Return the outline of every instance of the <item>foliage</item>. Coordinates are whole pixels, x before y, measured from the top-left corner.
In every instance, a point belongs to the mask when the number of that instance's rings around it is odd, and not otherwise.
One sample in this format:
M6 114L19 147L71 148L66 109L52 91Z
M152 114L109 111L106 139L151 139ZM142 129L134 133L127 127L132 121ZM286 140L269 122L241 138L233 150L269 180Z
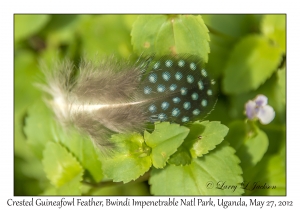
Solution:
M286 46L286 15L15 15L15 69L14 98L15 166L14 177L15 195L189 195L286 195L286 182L285 130L286 122L286 68L285 64ZM40 60L51 69L54 61L68 57L77 64L82 57L97 58L113 54L117 57L135 61L141 54L174 55L183 53L198 55L206 64L206 69L214 78L219 90L217 103L210 115L203 121L196 121L182 125L166 122L154 124L153 129L148 129L141 133L114 134L109 140L117 145L111 156L103 156L88 137L74 129L67 130L57 123L49 107L44 104L45 96L34 84L43 82L43 77L40 71ZM246 102L253 99L257 94L264 94L268 99L268 104L274 108L276 114L274 119L269 125L262 125L257 121L247 120L244 111ZM242 187L247 183L252 184L256 181L277 187L276 189L250 190ZM222 189L224 181L229 186L238 186L234 190L230 188Z

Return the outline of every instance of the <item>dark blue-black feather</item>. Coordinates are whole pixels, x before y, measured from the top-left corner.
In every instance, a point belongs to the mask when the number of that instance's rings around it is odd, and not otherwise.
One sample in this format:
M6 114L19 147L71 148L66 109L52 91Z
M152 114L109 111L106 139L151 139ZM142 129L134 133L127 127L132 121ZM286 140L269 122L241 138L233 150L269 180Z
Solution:
M178 55L176 56L163 56L158 58L154 56L148 57L145 62L141 62L141 69L142 73L141 80L138 90L143 99L148 100L148 103L145 103L145 112L149 121L151 122L160 121L167 121L179 123L184 123L198 119L203 119L213 108L216 102L217 96L214 80L210 78L206 70L202 61L199 57L192 55Z

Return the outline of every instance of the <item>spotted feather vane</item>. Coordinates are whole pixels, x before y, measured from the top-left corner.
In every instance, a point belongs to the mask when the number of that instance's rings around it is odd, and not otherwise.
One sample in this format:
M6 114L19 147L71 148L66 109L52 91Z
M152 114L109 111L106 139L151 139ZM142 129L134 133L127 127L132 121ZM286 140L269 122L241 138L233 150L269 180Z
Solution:
M216 102L215 82L209 78L207 71L203 68L203 64L197 56L189 55L179 55L175 56L169 56L141 58L134 65L127 62L117 62L113 58L97 63L90 61L82 61L77 70L72 63L68 61L57 65L51 73L47 72L46 75L47 85L41 87L53 97L48 104L53 110L57 118L62 124L67 125L71 124L91 137L99 148L105 150L113 147L109 140L109 136L113 133L120 133L144 130L146 122L167 121L183 124L198 119L203 119L212 109Z

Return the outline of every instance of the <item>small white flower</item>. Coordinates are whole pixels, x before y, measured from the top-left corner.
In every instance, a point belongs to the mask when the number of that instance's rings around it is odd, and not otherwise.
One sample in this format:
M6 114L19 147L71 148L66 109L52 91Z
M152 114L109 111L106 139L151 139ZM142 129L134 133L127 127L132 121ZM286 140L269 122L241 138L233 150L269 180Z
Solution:
M266 103L268 103L268 99L266 96L262 95L257 95L255 99L253 100L249 100L245 105L246 114L248 118L248 119L252 120L259 119L259 121L263 124L267 124L271 122L274 118L275 116L275 112L273 108Z

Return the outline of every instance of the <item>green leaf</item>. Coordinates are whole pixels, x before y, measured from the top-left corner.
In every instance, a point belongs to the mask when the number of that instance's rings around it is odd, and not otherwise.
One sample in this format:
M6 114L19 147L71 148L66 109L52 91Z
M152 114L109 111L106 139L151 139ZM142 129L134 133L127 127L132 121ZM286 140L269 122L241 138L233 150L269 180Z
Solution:
M263 131L265 132L268 137L269 141L269 146L267 151L265 155L270 154L275 154L285 145L286 139L286 125L282 123L283 124L272 124L264 125L260 126Z
M187 126L189 127L191 131L186 139L188 140L189 139L194 141L192 148L190 150L192 157L200 157L212 150L219 144L223 141L228 132L228 128L224 125L220 124L220 122L213 122L206 121L202 122L196 122L191 125L192 126Z
M124 22L126 26L129 30L131 30L134 23L139 16L140 15L122 15L122 17L124 20Z
M43 190L43 186L47 183L49 182L43 170L42 162L38 159L33 157L24 159L16 155L14 155L13 164L14 169L13 171L14 189L13 187L14 192L13 192L15 196L34 195L32 196L40 194ZM28 148L23 148L26 149Z
M47 37L51 39L55 39L55 37L62 42L74 42L72 35L75 31L76 27L78 26L81 15L69 14L51 14L51 19L45 28L44 27L43 33L47 34L48 36ZM68 38L70 39L72 40L68 40Z
M234 154L234 149L227 144L229 143L223 143L213 151L201 158L193 159L190 165L186 166L179 166L169 165L163 169L153 169L151 175L149 182L151 186L151 193L155 195L240 195L245 191L239 187L243 180L241 176L242 171L238 164L240 161ZM234 187L222 190L222 184Z
M34 87L34 85L37 81L37 76L39 76L40 71L38 67L38 63L34 53L28 50L18 50L15 52L14 69L14 92L15 108L15 112L23 111L27 108L34 103L37 98L40 98L41 94L38 88Z
M232 121L231 116L228 110L229 108L227 103L227 98L221 98L219 97L215 107L213 109L210 113L205 119L209 121L222 121L222 124L227 125Z
M277 155L268 156L260 162L252 169L250 173L245 174L245 185L246 185L245 189L246 195L270 195L272 196L277 195L286 196L286 162L285 155L279 154L275 154ZM269 188L266 187L262 188L255 188L255 185L265 186L269 186Z
M245 38L244 38L236 45L231 54L224 73L223 87L225 92L229 94L238 94L246 92L253 90L257 88L267 80L277 68L281 60L281 52L279 48L273 45L264 37L256 35L251 35Z
M57 196L76 195L80 195L82 194L80 189L82 188L82 184L81 183L82 177L80 177L78 176L71 180L71 181L60 187L51 186L47 188L46 189L41 195L46 196Z
M192 157L190 151L182 145L181 145L173 155L172 154L167 163L172 164L178 166L184 166L190 164L192 160Z
M117 148L114 148L114 152L102 161L103 165L103 171L107 177L111 179L115 182L123 181L125 183L136 179L147 171L148 171L151 166L151 157L149 156L150 148L145 145L143 137L137 133L132 133L128 134L116 134L111 137L111 142L115 144Z
M258 24L260 17L260 15L218 15L211 14L213 15L201 15L206 25L211 29L212 33L219 34L226 37L238 38L252 32L257 28L258 31Z
M261 30L264 35L274 41L276 45L278 45L282 53L285 53L286 51L286 15L264 15L261 25Z
M24 123L24 119L27 114L27 110L41 95L39 90L33 86L34 79L38 71L36 59L33 53L28 50L15 50L14 73L14 143L14 151L16 155L21 156L25 158L32 157L31 151L27 144L23 129Z
M36 158L32 158L30 159L24 161L24 159L19 166L19 170L21 170L21 174L26 176L27 177L32 178L38 180L42 183L43 182L48 181L44 171L43 168L42 161Z
M208 54L210 51L208 30L200 16L188 15L141 15L136 21L133 26L131 34L132 38L132 43L134 50L137 54L155 54L159 56L171 54L173 55L185 53L197 55L206 62L208 61Z
M257 133L246 140L241 148L238 149L236 154L241 160L241 165L243 169L249 168L254 165L255 165L262 159L268 148L269 141L267 135L262 131L258 129L255 132Z
M41 99L37 101L36 102L36 103L29 108L28 112L28 116L26 119L24 130L28 140L28 143L38 158L42 159L43 151L45 147L47 142L53 140L52 130L55 123L53 117L52 113L42 100Z
M47 46L42 52L42 58L44 62L49 60L49 62L53 62L53 57L56 57L62 53L62 57L67 57L71 58L75 56L78 52L80 43L76 34L77 30L76 30L80 22L81 15L65 14L51 14L51 19L47 25L43 30L42 33L45 37L45 45ZM48 54L52 53L52 51L55 51L51 57L52 58L47 58Z
M226 63L231 52L233 48L236 43L241 37L259 30L260 24L261 15L201 15L210 32L209 34L211 39L210 43L210 47L211 51L209 55L209 61L206 67L210 72L212 76L216 79L222 75L226 66Z
M135 182L131 182L124 184L117 184L110 186L95 188L91 189L88 194L88 195L93 196L149 196L150 194L148 186L143 182L137 182L139 181Z
M178 165L185 165L190 164L191 158L195 158L200 157L206 154L213 149L219 144L223 141L228 131L228 128L218 122L213 122L205 121L201 122L197 121L186 126L190 129L190 131L183 144L179 147L177 152L172 155L168 163Z
M80 15L81 20L78 26L78 34L80 38L82 52L86 57L91 58L95 58L95 55L106 55L113 54L118 57L127 57L132 54L132 47L130 43L130 28L128 28L127 18L123 15L109 15Z
M99 159L99 152L89 137L79 132L74 129L70 128L66 131L62 130L62 129L59 125L55 131L55 139L56 141L61 143L75 156L80 163L90 174L95 181L98 182L103 178L102 165Z
M19 14L14 16L15 26L14 34L15 36L15 42L19 41L28 37L35 34L36 33L40 30L46 25L50 18L50 15L27 15L29 14L23 15L19 15Z
M277 81L279 88L280 93L281 91L281 96L279 100L281 100L285 105L286 103L286 69L284 66L283 68L278 70L277 75Z
M172 154L176 152L177 148L181 145L184 140L184 138L188 135L189 131L189 129L185 127L181 126L177 124L171 124L168 122L161 122L163 123L159 123L155 124L155 129L151 134L146 131L144 135L146 144L153 149L151 154L152 160L154 167L159 168L163 168L166 164L166 162Z
M246 123L242 121L235 121L229 125L229 132L226 139L236 151L236 155L240 158L241 162L241 166L243 169L243 171L250 170L254 166L262 159L268 148L269 142L267 135L254 124L250 122Z
M206 66L206 68L210 73L212 77L216 79L222 75L226 66L226 63L234 45L236 41L236 40L228 38L229 37L224 37L218 34L215 34L211 33L210 36L211 39L210 44L210 49L211 51L209 55L209 61Z
M43 155L44 157L42 162L44 167L45 172L47 177L50 181L57 189L60 193L69 194L78 194L80 191L80 181L82 180L83 170L81 166L77 160L63 147L60 144L52 142L48 142L44 151Z

